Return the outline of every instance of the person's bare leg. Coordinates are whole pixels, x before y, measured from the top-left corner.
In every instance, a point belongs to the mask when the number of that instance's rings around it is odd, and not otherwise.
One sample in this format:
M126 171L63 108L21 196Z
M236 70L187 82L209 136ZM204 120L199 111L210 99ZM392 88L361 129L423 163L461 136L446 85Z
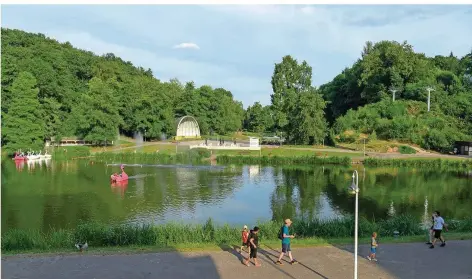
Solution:
M443 236L441 234L440 239L442 242L443 243L445 243L445 240Z
M255 266L259 266L257 267L261 266L261 265L257 259L258 258L254 258L254 262Z
M279 256L278 261L281 262L281 260L283 257L285 253L283 252L281 252Z
M291 262L293 262L293 258L292 257L291 251L289 251L288 254L289 257Z

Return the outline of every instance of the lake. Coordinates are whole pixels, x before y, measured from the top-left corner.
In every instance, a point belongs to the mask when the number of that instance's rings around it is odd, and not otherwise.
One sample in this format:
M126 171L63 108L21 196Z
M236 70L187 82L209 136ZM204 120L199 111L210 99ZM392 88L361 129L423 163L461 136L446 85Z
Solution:
M359 172L359 185L361 189L359 199L360 214L370 220L386 218L391 215L408 213L428 220L432 210L439 210L446 220L469 217L472 210L472 172L389 168L338 167L320 165L299 167L226 166L219 169L204 168L154 167L126 167L126 172L133 177L126 185L111 185L109 178L112 173L119 171L119 167L91 161L51 161L32 164L17 164L6 158L2 163L2 181L1 214L3 231L14 228L47 230L52 227L59 228L72 228L81 222L90 221L113 224L130 223L162 223L174 221L188 223L203 223L210 217L217 223L253 226L257 220L266 220L288 218L296 219L331 218L352 214L354 209L354 197L346 191L352 180L352 170L357 168Z

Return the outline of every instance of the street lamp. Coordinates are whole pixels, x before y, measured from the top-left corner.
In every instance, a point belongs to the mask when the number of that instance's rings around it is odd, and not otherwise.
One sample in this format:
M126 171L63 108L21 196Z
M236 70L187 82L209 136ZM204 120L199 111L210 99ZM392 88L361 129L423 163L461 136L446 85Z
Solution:
M429 86L429 87L426 88L426 89L428 92L427 107L428 113L430 110L430 95L431 91L435 91L434 90L433 88Z
M359 191L358 182L358 174L357 170L354 170L352 177L352 183L350 187L349 186L349 191L353 194L355 194L355 225L354 232L355 244L354 250L355 248L354 255L354 279L357 279L358 262L358 209L358 195Z
M398 90L394 88L390 88L389 90L392 94L392 99L394 103L395 100L395 94Z

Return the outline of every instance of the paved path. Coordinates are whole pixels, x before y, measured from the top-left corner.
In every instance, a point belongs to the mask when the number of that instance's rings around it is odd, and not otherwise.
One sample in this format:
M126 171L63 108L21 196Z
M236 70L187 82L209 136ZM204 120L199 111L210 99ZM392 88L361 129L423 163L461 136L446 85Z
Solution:
M262 267L245 267L240 262L239 255L232 250L223 251L182 253L178 252L160 253L105 255L82 254L62 256L14 256L2 258L2 278L9 279L17 278L54 279L109 279L120 279L148 278L171 279L190 278L213 279L268 278L272 279L285 278L291 279L326 278L344 279L352 278L353 268L353 257L349 247L340 247L295 248L293 252L300 264L292 266L286 263L282 266L277 266L273 262L278 254L278 248L262 246L264 250L259 252L259 258L262 262ZM379 262L375 263L359 257L359 278L389 278L468 279L472 278L472 241L452 241L444 248L437 247L433 250L428 249L427 245L421 243L399 244L388 244L380 246L378 252ZM361 245L359 255L366 255L369 247Z

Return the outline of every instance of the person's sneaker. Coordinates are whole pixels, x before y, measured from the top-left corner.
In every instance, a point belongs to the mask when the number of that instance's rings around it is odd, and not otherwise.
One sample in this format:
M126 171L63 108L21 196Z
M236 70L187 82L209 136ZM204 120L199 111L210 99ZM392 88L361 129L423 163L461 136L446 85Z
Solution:
M278 265L282 265L284 264L280 261L277 261L276 264Z
M432 245L428 248L433 249L434 247L434 245Z
M445 247L446 245L445 241L444 243L441 244L440 247Z
M365 257L370 261L372 260L370 257L370 256Z
M298 264L298 261L294 260L291 261L292 266L294 264Z
M377 259L375 258L371 260L373 260L373 261L377 262Z
M432 242L427 242L426 244L428 245L432 245Z

